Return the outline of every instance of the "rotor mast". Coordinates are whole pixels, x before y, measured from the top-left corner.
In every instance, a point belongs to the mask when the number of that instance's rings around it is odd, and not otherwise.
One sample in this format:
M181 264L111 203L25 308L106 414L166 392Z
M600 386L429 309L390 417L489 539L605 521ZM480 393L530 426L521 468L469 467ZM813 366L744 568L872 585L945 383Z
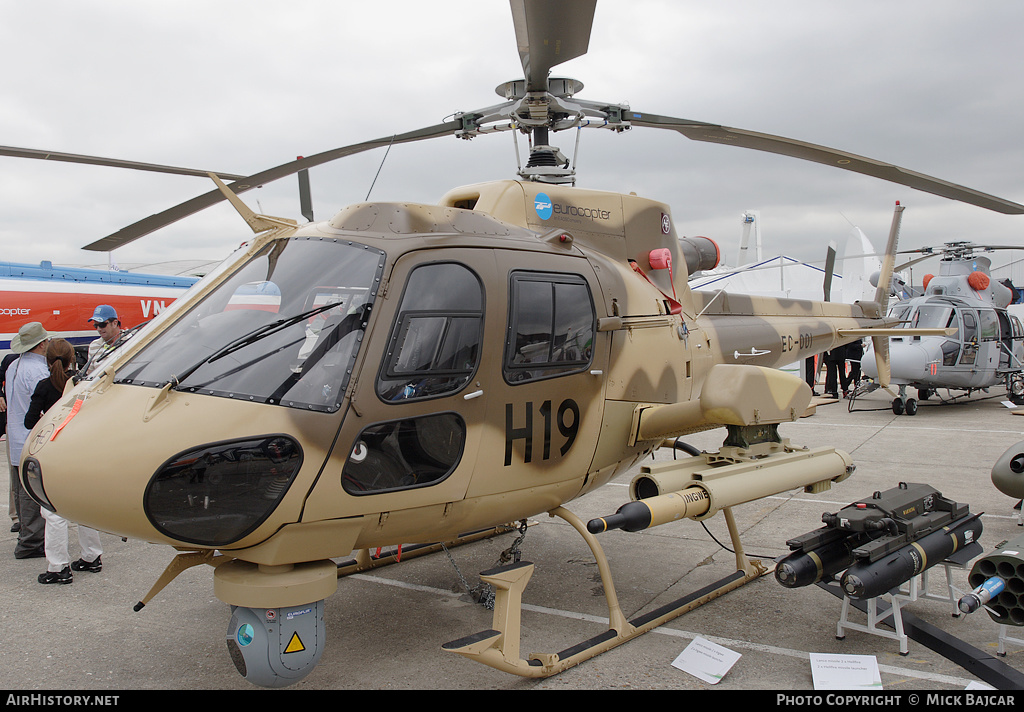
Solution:
M470 114L460 114L464 128L456 134L466 139L482 133L506 130L518 130L531 136L531 149L525 168L520 165L519 176L525 180L559 184L575 183L575 171L561 151L550 143L551 132L592 125L609 126L608 114L622 115L621 107L605 107L587 102L575 101L571 98L583 88L582 82L569 78L549 76L553 67L587 53L597 0L577 0L571 3L555 3L544 0L514 0L511 4L516 40L524 74L524 78L506 82L496 88L496 93L505 99L506 103Z

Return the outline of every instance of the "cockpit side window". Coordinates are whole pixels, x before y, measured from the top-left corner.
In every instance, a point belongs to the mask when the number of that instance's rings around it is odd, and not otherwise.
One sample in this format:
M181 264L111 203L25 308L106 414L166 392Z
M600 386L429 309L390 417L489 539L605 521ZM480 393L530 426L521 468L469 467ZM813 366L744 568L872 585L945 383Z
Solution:
M388 350L377 381L377 394L385 402L396 402L439 397L457 392L467 384L478 366L481 349L484 298L482 285L478 277L466 266L454 263L433 263L418 267L410 274L390 338Z
M462 417L455 413L445 412L389 422L377 423L365 428L358 437L342 472L342 486L351 495L366 495L405 489L433 486L443 481L453 472L462 458L466 435L466 424Z
M898 304L890 308L888 316L903 321L907 320L911 309L910 305ZM895 328L905 328L907 324L897 324Z
M588 284L581 276L570 274L516 272L511 275L510 317L503 372L507 382L515 384L584 371L592 361L596 319L593 301Z
M999 336L999 330L998 319L994 310L988 309L980 309L979 313L981 325L980 335L982 340L996 340Z
M978 334L977 319L974 311L965 309L961 312L963 323L963 339L964 345L960 360L960 364L969 365L975 363L978 349Z

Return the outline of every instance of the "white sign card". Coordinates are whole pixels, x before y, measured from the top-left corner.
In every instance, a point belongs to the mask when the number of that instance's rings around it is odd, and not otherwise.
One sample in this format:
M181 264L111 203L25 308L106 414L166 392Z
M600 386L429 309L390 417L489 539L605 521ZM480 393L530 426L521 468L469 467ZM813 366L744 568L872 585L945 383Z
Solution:
M702 638L698 637L693 640L681 654L672 662L673 666L711 684L717 684L742 655Z
M815 690L847 690L882 689L876 657L871 655L846 655L810 653L813 686Z

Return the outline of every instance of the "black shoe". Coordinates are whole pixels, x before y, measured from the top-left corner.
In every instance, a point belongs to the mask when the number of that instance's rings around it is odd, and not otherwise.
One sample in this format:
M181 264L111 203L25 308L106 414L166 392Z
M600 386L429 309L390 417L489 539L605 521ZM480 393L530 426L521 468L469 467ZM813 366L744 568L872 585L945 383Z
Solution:
M20 522L16 522L12 524L10 531L14 533L20 532L21 526Z
M48 572L39 575L38 580L39 584L71 584L73 581L73 576L69 567L65 566L62 571L58 573L54 572Z
M93 562L87 562L80 558L70 564L70 568L75 571L88 571L94 573L100 572L102 568L101 556L98 556Z

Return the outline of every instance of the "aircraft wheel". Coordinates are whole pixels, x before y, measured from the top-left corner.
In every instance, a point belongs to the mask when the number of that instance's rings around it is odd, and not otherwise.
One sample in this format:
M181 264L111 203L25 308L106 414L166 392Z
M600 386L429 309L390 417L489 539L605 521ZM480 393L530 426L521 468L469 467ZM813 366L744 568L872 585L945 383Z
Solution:
M933 391L929 389L918 389L918 400L922 401L926 400L932 396Z
M897 398L892 401L892 410L895 415L901 415L904 410L904 405L902 399Z
M914 399L908 399L905 404L905 410L906 414L911 416L915 415L918 409L918 402Z
M1024 378L1018 373L1007 377L1006 389L1010 400L1017 405L1024 405Z

